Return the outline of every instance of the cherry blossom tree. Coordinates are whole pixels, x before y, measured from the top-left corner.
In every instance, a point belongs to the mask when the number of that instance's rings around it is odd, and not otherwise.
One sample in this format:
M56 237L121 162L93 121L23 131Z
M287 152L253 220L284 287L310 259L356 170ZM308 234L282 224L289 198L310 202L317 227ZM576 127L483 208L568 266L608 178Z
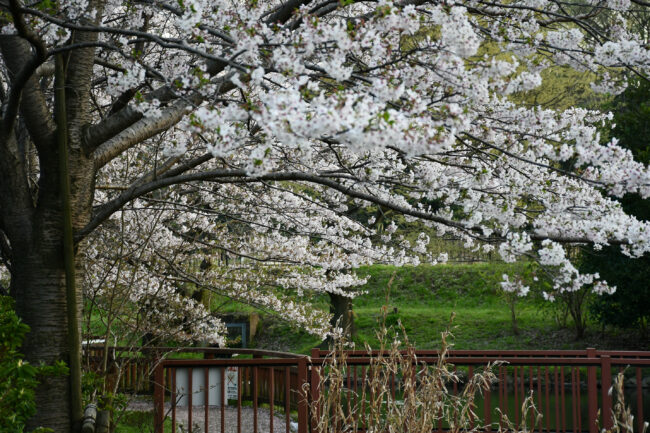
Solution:
M337 1L71 0L66 2L2 0L0 166L0 248L3 266L18 313L32 327L23 350L32 362L75 358L69 346L66 307L66 271L63 255L66 206L74 233L74 266L79 282L99 289L133 282L132 301L148 306L158 320L196 307L173 291L177 278L274 311L316 333L327 333L327 314L312 313L306 293L316 291L342 294L362 283L348 270L367 263L415 264L440 260L427 252L430 233L460 236L468 249L497 250L506 262L526 255L555 270L555 292L577 290L589 284L597 291L612 290L594 274L581 275L567 259L562 244L619 245L629 256L640 256L650 249L648 224L626 214L612 197L635 191L645 198L650 194L649 171L613 140L604 143L597 127L611 115L575 107L561 112L518 104L508 96L537 88L541 82L541 70L558 64L593 72L595 91L615 93L624 89L626 74L645 76L650 62L644 36L630 31L629 24L648 9L641 0L588 0L571 4L546 0L487 1ZM71 404L68 378L52 378L37 392L38 414L32 423L67 432L80 415ZM393 223L380 231L359 210L372 205L421 221L429 228L414 240L400 238ZM198 317L195 326L215 342L222 334L218 320ZM211 266L225 254L238 260L227 266ZM485 45L498 46L499 55L488 54Z

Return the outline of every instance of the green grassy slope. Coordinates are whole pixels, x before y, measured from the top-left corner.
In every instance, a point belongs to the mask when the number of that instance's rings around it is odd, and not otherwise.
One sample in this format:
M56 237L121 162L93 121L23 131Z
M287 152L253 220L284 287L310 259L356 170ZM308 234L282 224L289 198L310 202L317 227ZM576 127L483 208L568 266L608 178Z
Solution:
M491 348L507 348L526 343L523 330L521 337L515 337L511 329L510 312L500 293L499 284L504 273L517 274L526 272L526 264L488 264L481 263L468 265L447 265L395 268L388 266L377 266L361 269L359 275L371 275L367 288L367 293L354 300L354 310L357 316L357 336L359 341L375 342L374 328L381 315L381 305L388 305L387 323L393 324L400 320L416 347L424 349L436 348L439 344L439 334L448 325L451 314L455 313L452 330L456 348L468 349ZM540 314L540 306L530 299L520 300L517 310L521 329L553 326L553 320L549 315Z
M372 345L376 343L375 332L384 304L388 307L387 324L392 325L400 321L417 348L425 349L438 348L440 333L448 325L451 314L456 314L452 326L454 349L583 349L587 347L629 349L648 347L648 343L631 334L602 334L593 324L584 339L576 341L572 329L562 328L558 325L552 305L532 296L522 299L517 307L519 335L514 334L511 327L510 312L499 290L499 283L504 273L525 275L525 282L531 285L531 292L542 291L543 281L534 282L526 264L478 263L465 265L458 264L396 268L389 266L373 266L359 269L358 274L371 276L368 283L363 289L367 292L353 300L356 331L355 343L359 346L366 342ZM305 353L311 348L319 345L321 341L289 326L278 319L266 316L262 319L264 324L255 344L259 347Z

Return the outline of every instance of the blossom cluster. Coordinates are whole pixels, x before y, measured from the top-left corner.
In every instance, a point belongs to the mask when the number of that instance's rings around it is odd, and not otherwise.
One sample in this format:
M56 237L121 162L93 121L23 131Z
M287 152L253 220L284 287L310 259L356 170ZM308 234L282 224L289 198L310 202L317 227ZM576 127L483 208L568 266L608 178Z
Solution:
M508 274L503 274L500 284L502 290L507 293L513 294L520 297L525 297L528 293L530 289L529 286L523 285L522 279L515 279L514 281L510 281Z

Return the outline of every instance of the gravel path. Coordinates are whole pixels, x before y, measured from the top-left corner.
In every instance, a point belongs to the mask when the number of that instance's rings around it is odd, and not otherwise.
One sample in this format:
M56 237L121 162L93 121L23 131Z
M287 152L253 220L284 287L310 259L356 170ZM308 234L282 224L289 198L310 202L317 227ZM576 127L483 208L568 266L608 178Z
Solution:
M237 433L238 415L236 407L228 406L224 408L224 433ZM241 433L254 433L254 410L250 407L241 407ZM193 433L208 433L204 430L205 422L205 411L203 406L195 406L192 411L192 415ZM221 433L221 407L211 406L209 410L208 420L209 424L209 432ZM257 415L257 431L260 433L271 433L270 422L270 412L266 409L258 408ZM273 433L291 433L298 428L286 430L286 422L284 417L274 414L273 421ZM183 431L188 431L187 427L188 423L188 411L187 407L182 408L178 407L176 410L176 416L177 424L183 425ZM167 408L167 415L171 420L171 409Z
M238 416L237 407L227 406L224 409L224 433L254 433L254 411L252 407L241 407L241 429L238 431ZM205 411L204 406L194 406L192 413L192 433L217 433L221 433L221 406L209 406L208 423L210 428L205 432ZM271 433L270 412L265 408L257 408L257 433ZM273 422L273 433L293 433L297 431L297 424L291 420L289 431L286 427L285 415L274 413ZM188 407L176 407L176 413L177 433L188 432ZM141 411L153 411L153 405L151 401L134 400L129 403L128 410ZM165 411L167 418L171 419L171 406L168 402L165 406Z

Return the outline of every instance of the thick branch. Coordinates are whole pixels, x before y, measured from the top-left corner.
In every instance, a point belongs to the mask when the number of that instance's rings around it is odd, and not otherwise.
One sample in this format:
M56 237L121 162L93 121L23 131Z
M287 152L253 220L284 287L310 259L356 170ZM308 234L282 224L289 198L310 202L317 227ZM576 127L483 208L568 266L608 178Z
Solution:
M334 177L298 172L286 172L272 173L255 177L248 176L244 170L228 170L220 169L163 178L144 185L135 185L122 193L121 195L99 207L94 217L87 226L77 233L76 242L80 241L114 213L120 209L129 202L156 190L178 184L202 181L207 181L225 184L230 183L255 183L265 181L301 181L321 185L338 191L350 197L363 200L403 214L434 222L460 230L484 241L492 242L503 241L501 237L493 237L487 238L481 235L482 229L478 227L469 227L458 222L423 211L402 206L337 182ZM549 239L562 243L594 243L589 238L581 237L543 236L531 234L531 240L540 240ZM610 240L610 244L629 244L628 240L624 239Z
M184 100L180 100L175 102L172 106L164 110L162 115L158 118L142 118L100 145L93 153L96 169L99 169L116 157L133 146L166 130L180 121L186 112L188 103ZM126 122L130 117L126 116L122 118Z
M39 156L52 147L55 127L44 96L37 81L35 72L39 69L34 67L29 76L23 83L21 76L26 69L25 59L33 57L30 52L29 44L23 39L13 35L0 39L0 45L5 63L13 76L7 110L3 121L9 122L9 116L14 118L11 122L11 130L15 121L14 104L18 103L28 131L35 145L39 151ZM9 123L5 123L5 127L9 127Z
M88 154L92 153L102 144L143 118L143 114L131 106L127 106L98 123L87 128L84 134L84 145ZM168 87L164 86L147 95L146 100L158 99L162 104L167 102L174 96Z
M98 40L98 33L81 29L73 29L71 40L71 45L77 45L77 48L69 52L65 67L66 89L66 107L70 131L70 144L73 148L82 145L80 134L82 127L88 123L90 118L90 92L93 74L94 61ZM96 2L95 20L101 19L103 4ZM80 151L75 148L75 152Z
M268 24L279 23L283 24L284 23L291 18L295 10L304 5L309 4L312 0L288 0L269 16L266 21Z
M33 88L36 81L32 78L37 69L47 60L47 52L45 46L35 33L26 25L22 12L21 7L17 0L10 0L9 9L12 15L14 26L18 32L19 38L13 37L11 42L8 41L3 43L3 51L5 52L5 59L8 65L13 64L13 76L4 115L2 120L5 131L12 132L23 92L26 86ZM23 41L27 41L35 50L33 55L28 45ZM7 51L12 52L8 58ZM4 47L8 43L13 46ZM14 57L19 51L21 55Z
M31 231L31 219L34 210L24 162L19 153L15 133L7 134L0 129L0 204L0 225L10 239L21 238L29 238Z
M19 36L29 42L35 48L35 53L33 56L28 50L25 54L30 59L23 63L20 71L16 73L12 82L12 86L9 92L9 97L3 121L6 130L11 131L18 110L18 106L23 88L39 66L46 61L46 49L42 42L32 31L26 24L19 4L17 0L10 0L9 4L9 8L12 15L14 26L17 31Z
M84 144L87 155L97 151L100 145L104 144L109 140L114 139L119 134L124 133L126 129L143 119L143 114L131 106L127 106L98 123L87 128L84 133ZM162 104L164 104L178 98L178 97L169 86L163 86L145 96L145 101L157 100ZM209 62L207 71L211 74L217 74L222 71L226 63ZM219 88L220 93L225 93L231 90L234 85L229 81L224 81ZM200 103L201 99L200 95L194 94L190 101L196 105ZM110 159L101 164L103 167Z

